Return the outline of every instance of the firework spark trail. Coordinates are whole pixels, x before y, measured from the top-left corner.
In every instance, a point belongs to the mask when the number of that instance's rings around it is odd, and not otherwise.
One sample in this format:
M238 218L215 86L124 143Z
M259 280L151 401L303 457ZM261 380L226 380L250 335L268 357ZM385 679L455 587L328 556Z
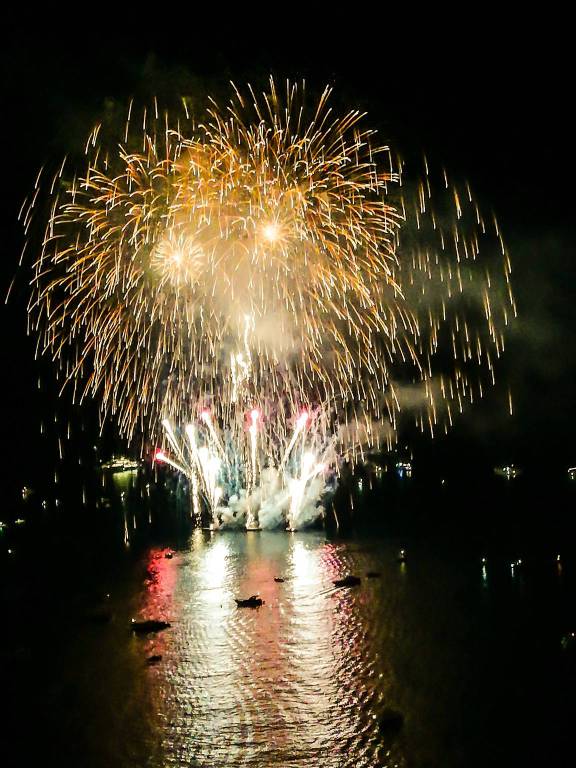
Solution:
M174 429L167 419L163 423L166 438L179 458L177 462L165 451L160 450L155 453L156 462L167 464L188 478L192 484L192 510L196 520L201 519L202 506L198 499L198 476L201 482L204 505L211 519L210 526L214 530L224 525L244 525L249 529L287 524L290 530L315 519L321 511L318 507L321 497L331 489L330 482L340 456L335 449L335 438L327 432L324 412L319 410L315 419L306 414L309 425L308 440L303 439L302 450L293 450L296 442L294 437L302 434L302 415L298 418L291 437L287 431L281 439L276 429L266 428L261 422L259 410L256 417L251 413L250 426L246 429L240 420L227 427L227 435L218 435L218 445L227 445L225 464L230 468L238 466L239 472L223 471L223 462L211 432L217 432L203 409L199 418L205 428L197 439L195 424L186 424L184 431L189 440L180 442ZM277 456L283 453L283 466L276 466L273 452ZM262 466L259 478L255 477L255 466ZM320 484L313 485L314 479L323 474Z
M81 350L68 363L66 376L76 378L91 364L84 390L101 394L104 409L119 413L121 428L130 435L146 411L152 423L165 410L172 412L193 380L204 379L209 390L215 387L227 366L220 353L229 338L238 338L246 316L259 326L276 320L281 328L274 341L256 330L255 386L289 356L299 386L314 386L324 397L328 375L317 363L326 349L345 342L337 367L347 377L365 356L358 342L384 327L377 305L376 285L390 278L397 213L377 195L394 176L377 172L375 162L360 161L361 152L368 152L370 131L359 131L355 112L338 122L317 116L296 141L289 133L291 114L269 112L267 123L255 103L258 125L247 124L236 112L232 120L214 107L200 128L201 138L186 139L166 128L163 140L156 133L144 135L145 154L119 150L122 173L107 176L99 167L102 149L98 146L84 176L74 184L65 202L56 201L43 253L37 265L39 311L46 313L45 347L58 348L67 332L67 343L80 341ZM45 259L63 272L41 289ZM339 306L360 304L354 315ZM60 240L70 238L74 245L62 249ZM134 403L134 388L141 392L138 404Z
M280 469L283 469L297 440L299 435L304 429L310 415L305 411L298 417L294 431L282 458L280 465Z
M409 410L422 430L447 429L467 402L475 401L495 379L495 362L505 348L503 330L515 314L508 256L496 221L485 221L468 187L451 181L444 171L435 179L426 161L424 177L415 183L387 146L380 146L359 111L336 117L329 105L329 87L311 108L303 88L288 82L281 92L272 80L266 94L236 88L228 105L211 104L202 116L170 116L130 106L128 121L119 135L98 125L87 140L85 167L67 180L63 163L50 181L49 219L33 269L30 326L38 335L38 354L49 354L59 365L63 386L69 384L77 401L90 394L99 401L102 418L115 417L121 434L155 442L163 418L184 424L195 421L198 402L210 407L211 438L224 471L228 453L216 430L235 421L246 404L268 417L267 432L276 431L277 445L288 446L295 414L324 405L331 430L352 459L362 458L366 445L378 449L393 441L400 413ZM194 460L195 494L215 487L197 449ZM27 232L39 199L40 180L21 214ZM250 470L256 482L256 461Z

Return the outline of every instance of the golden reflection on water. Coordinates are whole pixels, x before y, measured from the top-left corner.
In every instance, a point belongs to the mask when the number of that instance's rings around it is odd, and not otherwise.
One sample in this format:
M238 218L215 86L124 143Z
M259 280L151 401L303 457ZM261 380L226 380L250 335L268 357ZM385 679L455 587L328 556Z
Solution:
M248 766L371 766L387 764L377 726L374 703L382 698L384 679L374 673L376 655L366 642L367 603L361 590L335 590L331 581L351 570L346 550L339 550L318 534L285 535L261 532L208 534L196 531L191 540L189 550L161 563L166 589L159 589L164 598L158 600L159 584L150 585L144 611L163 610L173 627L161 635L163 662L150 670L150 680L161 726L165 765ZM258 594L266 601L260 609L237 609L234 598ZM274 582L275 577L284 577L284 583Z
M229 547L226 541L220 540L215 541L205 550L200 572L203 581L203 585L206 590L212 590L215 603L224 596L225 591L227 568L227 561L229 554Z

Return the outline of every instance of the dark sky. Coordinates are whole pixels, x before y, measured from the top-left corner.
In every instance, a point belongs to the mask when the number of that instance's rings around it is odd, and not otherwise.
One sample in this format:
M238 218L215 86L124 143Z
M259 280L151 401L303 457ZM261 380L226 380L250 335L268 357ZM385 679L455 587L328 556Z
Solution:
M448 456L465 445L497 460L552 460L563 466L576 463L572 434L576 413L573 394L576 358L573 334L576 329L573 200L574 161L572 104L573 92L570 48L561 18L524 18L505 28L499 16L469 8L466 18L417 19L417 7L404 19L378 18L363 8L330 19L329 27L310 19L305 8L293 8L284 22L265 18L261 32L249 19L237 22L197 17L150 21L142 30L125 20L107 24L104 16L85 28L78 18L73 32L7 21L0 56L2 73L3 221L2 285L7 286L15 271L23 238L16 220L20 203L33 184L36 171L46 160L56 162L95 122L108 99L126 101L130 95L170 97L183 89L202 91L223 90L228 79L261 81L271 72L278 76L304 77L316 89L333 82L338 102L366 109L383 136L407 152L423 150L456 173L467 176L481 201L496 212L513 260L515 289L520 315L501 374L514 389L515 413L512 419L501 417L505 407L491 402L479 407L436 451ZM5 441L20 451L26 446L19 429L28 430L39 406L34 396L35 369L31 359L32 345L25 337L25 315L17 297L3 310L5 351L4 372ZM116 37L107 37L104 27L119 27Z

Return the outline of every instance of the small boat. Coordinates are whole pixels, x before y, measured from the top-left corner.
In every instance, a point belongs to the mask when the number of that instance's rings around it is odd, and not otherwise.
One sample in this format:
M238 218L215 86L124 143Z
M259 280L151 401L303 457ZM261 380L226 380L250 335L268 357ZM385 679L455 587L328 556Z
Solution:
M171 627L171 624L167 622L158 620L152 620L136 621L132 620L131 627L132 632L139 634L144 634L161 631Z
M253 595L246 599L235 599L238 608L242 607L255 608L260 607L264 604L264 600L260 598L257 595Z
M349 575L343 578L333 581L334 587L351 587L360 585L361 581L361 578L353 575Z
M406 557L406 551L403 549L401 549L398 554L397 561L400 563L405 563L407 558Z
M281 577L274 577L274 581L278 583L284 583L285 579Z

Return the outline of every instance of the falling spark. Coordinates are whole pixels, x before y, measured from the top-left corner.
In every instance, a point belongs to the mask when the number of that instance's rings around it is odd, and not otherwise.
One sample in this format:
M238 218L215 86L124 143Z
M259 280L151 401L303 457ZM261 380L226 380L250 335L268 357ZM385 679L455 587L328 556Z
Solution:
M263 417L270 410L280 454L275 465L282 473L308 434L308 415L316 408L325 412L326 432L353 461L363 458L365 450L392 444L401 412L410 410L423 432L447 431L458 412L496 381L495 363L505 347L502 332L516 312L510 284L511 265L497 222L484 220L467 183L457 186L445 170L436 175L427 159L423 180L411 179L388 146L379 144L361 112L353 110L339 117L330 108L330 87L311 105L303 87L288 82L281 88L272 80L262 98L234 86L232 99L222 106L211 100L204 113L169 116L156 104L140 113L133 102L120 132L102 122L87 139L85 164L72 176L61 163L52 178L44 168L19 216L28 233L45 184L49 191L48 218L33 261L29 310L31 331L37 335L38 352L56 360L63 386L70 385L77 402L90 395L98 401L102 420L114 419L121 434L157 444L165 416L182 425L198 421L197 403L210 406L199 422L207 442L193 446L193 430L184 443L163 427L173 457L156 458L190 474L195 516L199 517L202 494L216 507L225 493L214 477L235 471L222 435L231 429L238 438L237 419L251 405L260 414L249 423L251 488L257 487L273 441L264 436ZM181 458L188 451L191 471Z

